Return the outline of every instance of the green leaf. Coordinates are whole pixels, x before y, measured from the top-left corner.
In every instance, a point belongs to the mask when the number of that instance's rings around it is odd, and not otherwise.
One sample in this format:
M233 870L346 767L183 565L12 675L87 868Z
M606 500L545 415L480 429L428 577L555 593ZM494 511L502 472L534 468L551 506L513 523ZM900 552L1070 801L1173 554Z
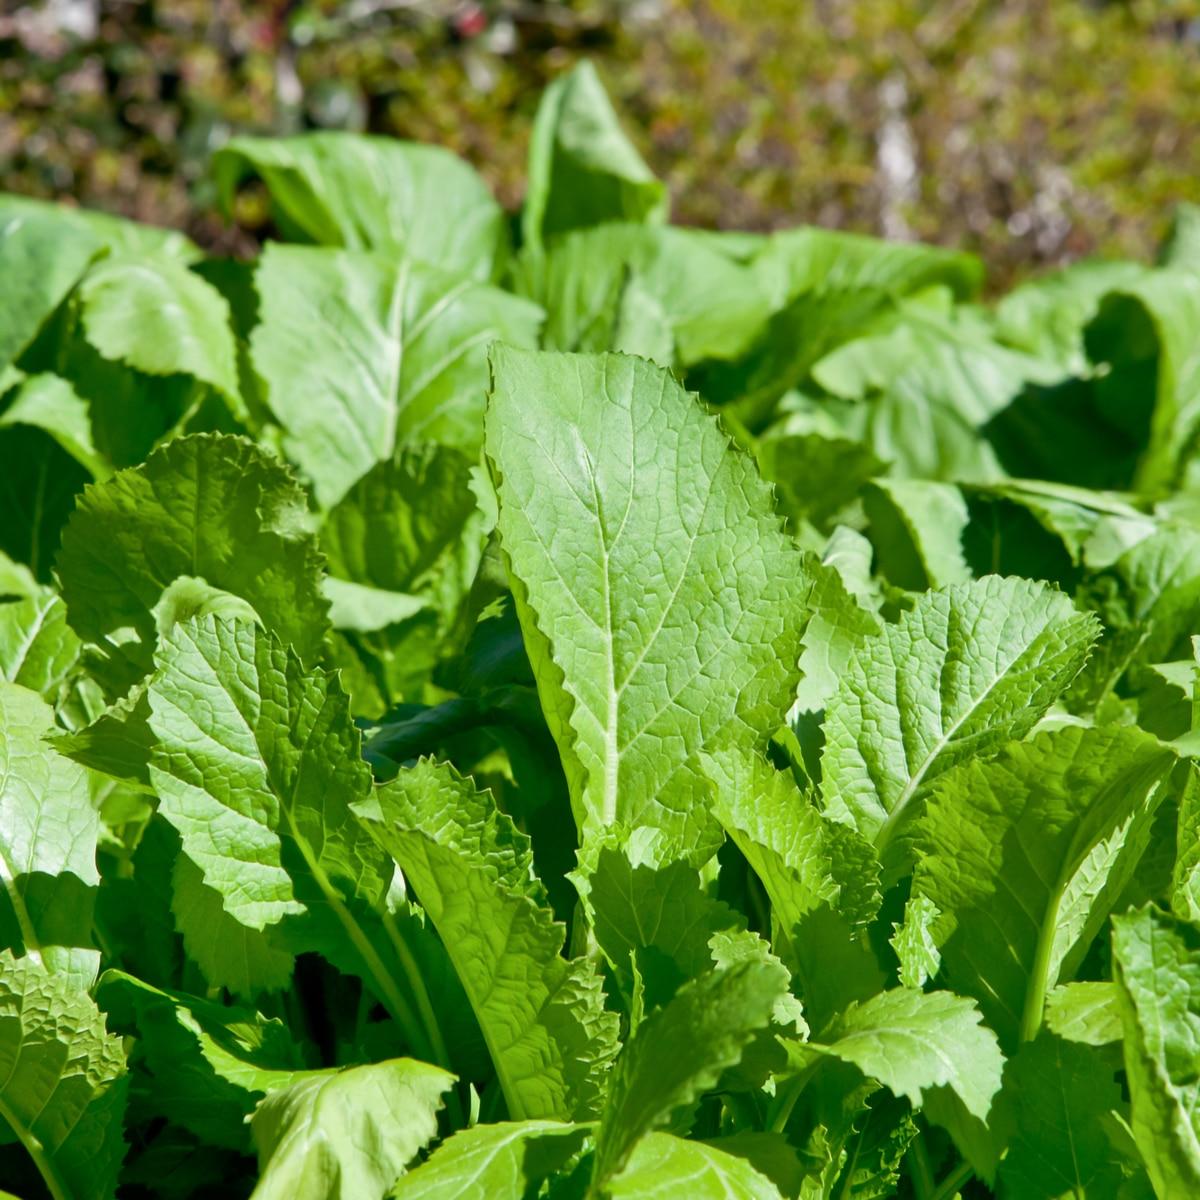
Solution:
M226 911L220 891L205 884L202 869L185 854L178 854L172 873L171 906L175 927L182 937L187 955L196 963L210 988L227 988L234 996L249 997L286 988L292 981L294 956L274 926L259 930L242 923Z
M260 299L260 323L250 336L250 358L266 387L266 401L284 431L284 449L311 480L321 505L334 505L375 463L390 459L400 447L424 441L449 444L474 456L481 442L488 345L497 339L524 346L535 346L542 313L535 305L496 288L410 259L357 252L271 245L259 260L254 279Z
M543 345L548 349L570 351L639 350L662 340L670 344L658 346L661 365L691 365L706 359L733 359L746 350L769 316L768 298L753 271L697 241L688 229L610 222L554 238L543 255L525 257L517 285L547 311Z
M1125 1066L1131 1098L1133 1134L1159 1200L1200 1192L1200 1036L1200 928L1149 906L1113 919L1114 972L1124 1026Z
M1070 982L1054 988L1046 995L1045 1023L1048 1029L1067 1041L1098 1047L1121 1041L1123 1028L1116 985L1107 981Z
M919 1108L926 1090L948 1086L974 1116L986 1119L993 1097L1000 1087L1004 1060L993 1032L981 1022L981 1014L973 1001L947 992L928 992L901 987L849 1006L832 1028L821 1035L821 1041L808 1044L815 1050L849 1063Z
M229 307L222 294L181 263L165 257L108 257L88 272L79 288L80 314L85 337L104 357L149 375L186 375L211 386L230 400L236 413L240 405L236 352Z
M527 190L522 216L523 241L536 248L554 234L609 221L665 221L669 201L665 186L657 181L621 128L593 65L585 59L549 85L541 98L530 141Z
M1120 1111L1123 1103L1110 1058L1087 1046L1073 1044L1044 1031L1009 1063L1005 1077L1005 1097L1011 1096L1017 1130L999 1167L998 1185L1003 1195L1032 1200L1072 1200L1087 1196L1116 1196L1126 1169L1105 1128L1111 1113Z
M787 991L787 973L775 963L747 961L726 969L710 971L687 982L667 1005L646 1017L616 1063L597 1137L594 1180L601 1187L624 1169L639 1140L679 1120L698 1098L717 1085L726 1069L737 1065L756 1033L768 1026L777 1002Z
M46 590L40 595L0 605L0 679L20 685L40 694L46 701L55 702L62 686L78 660L81 644L67 623L65 606L60 598Z
M91 986L99 966L99 952L92 948L92 917L95 889L100 882L95 857L100 824L83 769L46 746L41 737L54 726L52 710L34 693L14 684L0 683L0 945L26 956L44 970L62 975L81 991Z
M1097 632L1095 618L1076 612L1068 598L1041 583L991 576L920 595L911 611L860 645L828 706L825 732L827 743L822 762L824 803L832 815L851 821L883 852L920 806L921 799L937 776L953 765L993 750L1009 739L1024 735L1067 687L1081 667Z
M382 1200L420 1150L435 1136L442 1095L453 1085L454 1077L439 1068L407 1058L340 1070L318 1072L271 1091L256 1109L250 1124L262 1172L253 1196L256 1200Z
M178 992L156 988L120 971L109 970L100 979L96 998L114 1031L137 1037L137 1061L146 1073L137 1077L143 1105L192 1132L208 1144L248 1153L251 1135L246 1123L257 1102L270 1091L305 1076L307 1063L283 1024L250 1010L214 1003Z
M160 632L194 612L247 612L294 647L307 662L319 655L327 626L326 602L320 593L320 562L313 536L306 531L306 498L284 467L244 439L199 434L170 442L139 468L127 469L87 491L65 530L57 567L70 622L78 636L95 647L106 680L119 695L149 672Z
M0 196L0 275L6 282L0 304L0 369L9 365L34 338L43 324L71 290L100 248L96 238L58 218L56 209L34 212L13 211L7 204L8 197Z
M370 777L345 696L333 676L305 668L295 653L252 625L206 617L177 626L164 641L149 691L150 725L156 739L150 771L161 813L179 832L184 853L200 868L206 885L219 893L226 916L258 932L286 921L280 932L291 951L318 950L342 970L358 975L388 1010L418 1052L444 1059L446 1052L419 978L406 962L407 947L384 906L392 873L386 858L348 807L369 793Z
M33 957L15 959L8 950L0 952L0 1115L25 1148L53 1196L78 1200L111 1200L125 1149L122 1122L125 1106L125 1060L119 1039L110 1035L93 1001L65 975L48 973Z
M178 231L124 218L102 211L41 200L12 193L0 193L0 224L7 224L11 218L23 218L29 222L49 220L55 224L58 238L67 240L87 238L115 253L159 256L185 262L191 262L201 257L201 252L187 237Z
M586 959L568 961L561 956L566 929L556 922L533 872L529 842L495 806L492 798L447 765L421 760L353 809L400 866L440 936L477 1017L501 1085L510 1119L586 1119L595 1115L616 1043L616 1017L604 1011L601 979Z
M538 355L498 347L492 354L494 383L488 411L486 450L500 501L499 529L544 710L563 757L577 822L588 839L618 824L651 826L695 851L711 836L712 818L703 812L704 779L692 758L713 743L761 745L782 720L796 687L799 643L808 614L795 599L806 591L806 563L778 527L768 488L759 480L749 459L731 448L717 426L666 372L642 361L618 356Z
M781 1200L781 1193L772 1181L745 1158L726 1152L712 1145L676 1137L668 1133L651 1133L634 1148L623 1171L608 1183L605 1193L610 1200L664 1200L679 1195L680 1186L686 1186L688 1200Z
M953 485L921 480L890 479L874 481L864 489L863 501L880 570L897 586L917 591L965 582L971 577L963 554L962 535L968 520L967 505L960 490Z
M298 240L362 250L405 251L408 255L485 281L498 275L508 241L505 215L477 173L457 156L441 148L384 138L334 132L320 132L286 138L234 137L215 154L212 167L222 207L230 214L235 188L244 177L254 175L262 178L282 226Z
M68 381L56 375L44 373L27 376L15 390L0 416L0 426L25 425L41 428L96 479L105 479L111 472L106 460L96 449L87 405Z
M522 1200L535 1193L542 1181L555 1174L580 1150L587 1135L586 1127L545 1120L478 1125L461 1131L445 1141L428 1160L404 1176L390 1193L391 1200Z
M942 977L957 990L974 995L1006 1045L1033 1038L1041 1024L1046 991L1069 980L1127 884L1150 837L1153 816L1175 758L1168 748L1138 729L1067 726L1006 747L990 762L968 762L942 777L917 828L918 860L913 880L913 894L927 897L938 909L933 935L942 948Z

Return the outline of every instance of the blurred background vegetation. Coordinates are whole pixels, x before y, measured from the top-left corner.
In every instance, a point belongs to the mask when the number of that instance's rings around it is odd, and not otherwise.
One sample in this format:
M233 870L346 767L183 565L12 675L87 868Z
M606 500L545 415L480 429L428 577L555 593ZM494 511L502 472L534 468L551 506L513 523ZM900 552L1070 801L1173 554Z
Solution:
M1150 256L1177 200L1200 201L1200 0L472 0L0 0L0 188L82 203L186 230L204 245L227 251L251 248L245 232L228 228L216 217L204 167L211 152L235 132L287 132L311 127L366 130L446 144L479 166L507 205L520 202L529 127L543 84L583 55L594 59L647 160L671 185L675 220L714 227L770 229L803 222L932 241L978 251L987 259L993 287L1038 267L1090 254ZM252 192L241 199L240 223L251 230L267 217Z

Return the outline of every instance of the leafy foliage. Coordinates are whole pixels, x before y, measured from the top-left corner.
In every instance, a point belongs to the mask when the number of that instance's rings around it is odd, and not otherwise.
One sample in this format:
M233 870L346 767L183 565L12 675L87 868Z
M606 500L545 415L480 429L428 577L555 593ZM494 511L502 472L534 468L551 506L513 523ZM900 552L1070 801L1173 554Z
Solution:
M551 89L531 152L529 204L512 229L469 168L440 152L349 138L234 142L216 165L222 188L257 174L295 245L272 244L253 265L212 262L132 227L17 204L0 237L19 303L0 302L0 450L11 495L0 549L0 1178L28 1196L414 1198L886 1197L1182 1196L1200 1190L1198 1142L1200 590L1194 253L1185 209L1163 266L1076 270L982 307L969 256L801 229L758 240L669 228L664 197L587 69ZM1087 479L1060 444L1063 428L1103 420Z

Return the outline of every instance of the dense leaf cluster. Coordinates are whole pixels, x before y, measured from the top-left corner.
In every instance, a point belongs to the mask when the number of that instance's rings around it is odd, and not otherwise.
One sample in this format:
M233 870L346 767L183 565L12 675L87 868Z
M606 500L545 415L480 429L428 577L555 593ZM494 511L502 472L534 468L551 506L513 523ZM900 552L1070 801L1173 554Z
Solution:
M1185 1197L1200 1194L1200 790L1195 774L1200 563L1200 223L1185 209L1159 265L1083 264L978 306L979 266L967 256L801 229L764 238L670 228L665 193L626 141L593 74L583 67L551 88L536 120L526 205L514 225L464 164L437 149L347 136L233 143L213 165L228 201L247 175L263 181L287 236L252 263L206 259L177 234L0 197L0 591L0 1185L25 1198L249 1196L265 1200L691 1198Z

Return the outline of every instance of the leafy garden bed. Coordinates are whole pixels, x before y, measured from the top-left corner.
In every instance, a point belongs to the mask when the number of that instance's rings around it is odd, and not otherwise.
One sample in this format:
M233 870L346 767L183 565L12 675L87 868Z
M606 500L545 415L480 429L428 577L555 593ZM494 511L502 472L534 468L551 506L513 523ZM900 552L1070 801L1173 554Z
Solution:
M178 234L0 196L0 676L0 1187L32 1197L511 1198L1183 1197L1200 1193L1200 793L1193 769L1200 556L1200 221L1183 209L1159 265L1085 263L979 305L980 267L969 255L804 229L763 237L671 228L665 194L628 142L588 67L551 87L534 128L526 206L510 221L468 166L438 149L347 135L231 142L212 165L227 206L248 178L267 190L279 235L254 262L207 259Z

